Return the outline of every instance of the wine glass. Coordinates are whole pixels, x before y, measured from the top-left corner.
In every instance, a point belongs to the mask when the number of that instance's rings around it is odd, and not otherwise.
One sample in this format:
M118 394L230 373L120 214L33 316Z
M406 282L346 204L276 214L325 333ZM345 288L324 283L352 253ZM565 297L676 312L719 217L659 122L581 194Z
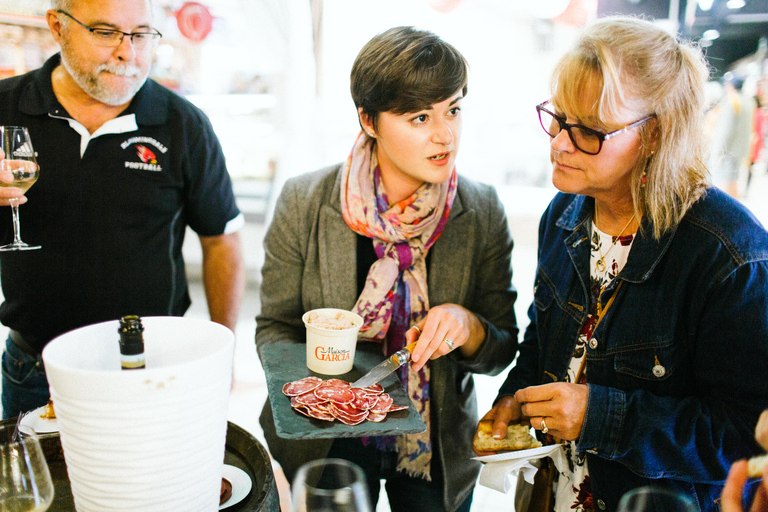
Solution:
M38 438L34 431L28 427L9 423L0 426L0 510L12 512L39 512L47 510L53 500L54 489L50 473Z
M293 512L371 512L371 507L364 475L360 467L353 463L342 459L331 459L314 460L301 466L297 473L293 484L292 497Z
M671 490L663 488L648 486L644 486L632 490L624 494L619 502L617 512L652 512L656 511L673 512L696 512L697 509L691 499L687 496Z
M12 181L8 182L0 180L0 187L13 187L21 189L23 194L38 180L39 168L36 162L35 154L27 128L15 126L0 126L0 149L4 154L4 159L0 161L0 174L12 174ZM0 251L32 250L42 248L38 246L31 246L21 241L18 205L18 198L9 199L12 208L14 235L14 239L12 243L0 247Z

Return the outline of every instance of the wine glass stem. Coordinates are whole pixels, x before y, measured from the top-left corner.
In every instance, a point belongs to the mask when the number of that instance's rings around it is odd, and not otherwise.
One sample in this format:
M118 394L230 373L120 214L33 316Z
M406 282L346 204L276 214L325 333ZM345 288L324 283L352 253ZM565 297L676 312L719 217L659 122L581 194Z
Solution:
M18 199L14 198L10 198L9 202L12 208L13 221L14 237L14 244L19 245L23 243L20 237L20 227L19 214L18 207L19 209Z

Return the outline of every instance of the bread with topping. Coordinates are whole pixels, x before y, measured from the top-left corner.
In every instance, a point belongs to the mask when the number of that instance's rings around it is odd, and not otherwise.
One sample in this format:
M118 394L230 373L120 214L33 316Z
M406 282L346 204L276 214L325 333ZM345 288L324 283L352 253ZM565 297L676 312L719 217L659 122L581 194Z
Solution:
M513 423L508 425L506 436L500 439L494 438L492 434L493 420L480 420L478 427L473 443L475 450L482 452L498 452L529 449L542 446L542 443L537 440L530 432L530 425L526 424Z

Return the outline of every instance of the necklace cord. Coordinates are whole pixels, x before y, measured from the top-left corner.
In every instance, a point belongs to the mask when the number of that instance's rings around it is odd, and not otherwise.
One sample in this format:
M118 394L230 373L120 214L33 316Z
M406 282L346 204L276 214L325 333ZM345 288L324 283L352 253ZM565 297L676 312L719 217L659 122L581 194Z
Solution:
M627 223L618 235L614 237L612 242L610 246L607 251L603 254L599 247L598 250L600 257L596 263L596 267L598 271L603 272L605 269L605 258L613 248L620 239L624 232L630 224L635 218L635 214L634 213ZM593 217L593 221L597 229L597 215L596 208Z

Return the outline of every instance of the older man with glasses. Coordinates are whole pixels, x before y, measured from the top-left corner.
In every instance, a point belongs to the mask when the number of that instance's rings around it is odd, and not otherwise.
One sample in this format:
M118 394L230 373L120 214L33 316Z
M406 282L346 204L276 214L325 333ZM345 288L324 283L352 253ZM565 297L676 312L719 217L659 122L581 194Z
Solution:
M3 357L2 406L5 419L47 403L48 387L40 355L46 343L59 334L78 327L127 315L183 315L190 304L181 248L188 225L199 235L202 247L204 283L211 319L234 330L244 287L244 269L238 232L244 219L237 207L221 147L206 116L191 104L148 78L153 50L163 35L153 27L150 0L53 0L46 20L62 52L50 58L41 68L21 76L0 81L0 124L28 126L41 175L24 208L25 236L43 249L1 255L0 276L5 301L0 308L0 321L11 329ZM10 239L10 208L0 208L0 239ZM27 201L17 188L0 188L0 205L15 196Z

